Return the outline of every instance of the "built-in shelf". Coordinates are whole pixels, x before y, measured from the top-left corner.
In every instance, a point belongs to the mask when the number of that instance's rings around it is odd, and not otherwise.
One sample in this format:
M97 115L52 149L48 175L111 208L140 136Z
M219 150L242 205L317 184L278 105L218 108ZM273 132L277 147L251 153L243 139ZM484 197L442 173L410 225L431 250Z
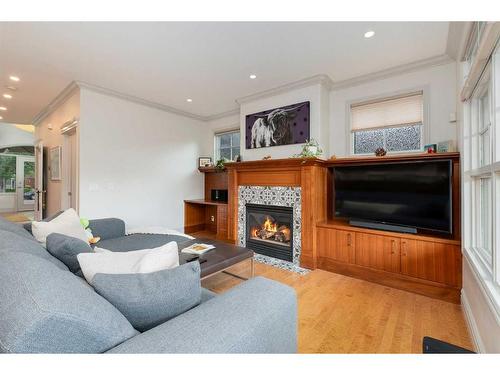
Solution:
M188 203L202 205L207 205L222 206L226 206L229 204L226 202L214 201L210 200L200 199L194 199L192 200L184 200L185 203Z

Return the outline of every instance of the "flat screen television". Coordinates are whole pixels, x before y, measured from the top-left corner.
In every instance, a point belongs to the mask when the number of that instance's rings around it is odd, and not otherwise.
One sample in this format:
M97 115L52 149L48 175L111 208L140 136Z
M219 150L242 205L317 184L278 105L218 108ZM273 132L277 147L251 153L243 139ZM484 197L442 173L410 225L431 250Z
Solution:
M420 230L451 234L452 230L452 160L447 160L434 161L400 162L334 167L334 177L335 216L349 219L353 225L358 225L384 229L384 226L395 226L391 230L416 233Z

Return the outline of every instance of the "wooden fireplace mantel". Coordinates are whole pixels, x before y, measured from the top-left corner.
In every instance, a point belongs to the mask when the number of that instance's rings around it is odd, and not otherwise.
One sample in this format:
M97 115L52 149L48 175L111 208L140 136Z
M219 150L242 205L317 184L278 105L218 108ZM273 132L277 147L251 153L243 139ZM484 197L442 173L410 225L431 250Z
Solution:
M302 239L301 266L313 269L317 267L316 244L316 233L315 226L317 221L326 220L328 201L327 197L328 175L324 160L313 158L309 159L276 159L229 163L225 165L228 172L229 189L228 224L228 238L236 242L237 237L238 211L238 186L280 186L301 187L302 205Z

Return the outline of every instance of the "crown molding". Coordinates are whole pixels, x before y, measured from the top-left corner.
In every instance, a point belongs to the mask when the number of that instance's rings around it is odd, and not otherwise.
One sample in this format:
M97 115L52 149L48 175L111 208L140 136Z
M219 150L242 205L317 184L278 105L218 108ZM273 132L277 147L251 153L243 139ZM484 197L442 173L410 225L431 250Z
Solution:
M372 81L387 78L401 74L406 73L433 66L443 65L455 61L445 54L426 59L368 74L337 82L333 82L331 78L325 74L320 74L246 96L235 99L238 105L259 99L277 95L288 91L313 85L320 84L329 90L333 90L346 88ZM33 118L32 124L36 126L38 124L49 115L60 105L68 99L77 89L82 88L95 92L125 100L174 114L202 121L210 121L219 119L240 113L240 109L238 108L224 112L207 116L199 115L185 111L166 105L155 102L82 81L73 81L67 86L44 108Z
M212 115L207 116L205 117L205 121L210 121L219 119L227 117L234 115L239 115L240 113L240 109L238 108L224 112Z
M329 90L333 87L333 82L329 76L325 74L320 74L280 86L243 97L236 99L236 102L241 105L241 104L245 103L259 99L277 95L288 91L293 89L297 89L317 84L323 85Z
M150 107L167 112L202 121L206 121L206 116L202 116L185 111L166 105L151 101L141 98L96 85L80 81L76 81L76 84L81 88L87 89L91 91L103 94L132 102Z
M82 88L95 92L125 100L160 110L174 114L202 121L209 121L212 117L216 118L220 115L208 116L203 116L184 111L165 105L119 92L117 91L81 81L73 81L64 89L45 107L32 119L32 124L37 125L63 103L73 94L75 90Z
M55 98L34 117L31 123L36 126L48 116L55 110L63 103L79 88L77 82L73 81L60 92Z
M443 65L456 61L447 55L441 55L394 67L371 73L359 76L346 80L335 82L332 87L332 90L348 88L372 81L379 80L419 70L425 68L435 66Z

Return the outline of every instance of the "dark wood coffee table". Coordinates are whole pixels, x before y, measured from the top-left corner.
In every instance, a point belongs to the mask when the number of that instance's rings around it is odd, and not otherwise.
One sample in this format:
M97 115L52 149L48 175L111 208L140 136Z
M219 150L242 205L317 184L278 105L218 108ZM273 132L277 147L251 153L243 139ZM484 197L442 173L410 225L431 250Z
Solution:
M202 280L221 272L225 273L243 280L247 280L248 279L227 271L230 267L250 259L251 265L251 277L254 277L254 252L251 250L246 248L223 242L205 238L197 238L179 244L179 251L195 243L203 243L215 245L215 248L199 256ZM193 258L193 255L179 252L180 264L186 263L188 261Z

